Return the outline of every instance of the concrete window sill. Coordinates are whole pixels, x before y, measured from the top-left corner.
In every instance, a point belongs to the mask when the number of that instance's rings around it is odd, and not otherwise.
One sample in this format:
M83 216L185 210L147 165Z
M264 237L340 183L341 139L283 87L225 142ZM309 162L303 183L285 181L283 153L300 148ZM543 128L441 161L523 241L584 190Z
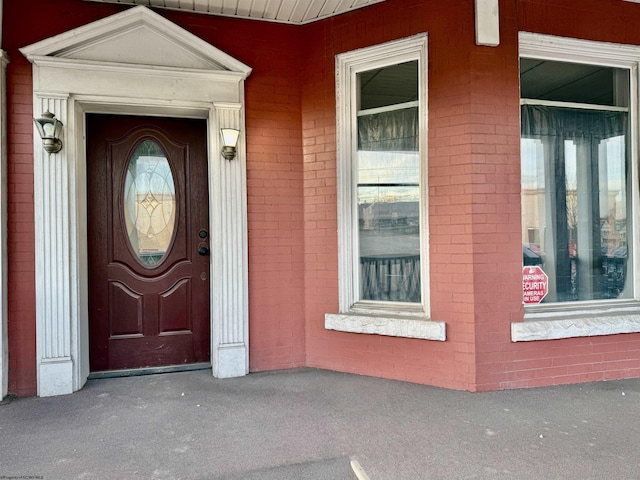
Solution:
M569 311L549 311L529 312L525 313L525 322L512 322L511 327L511 341L516 342L570 338L620 334L625 333L640 333L640 304L627 306L613 307L598 307L589 309Z
M353 333L383 335L388 336L442 341L446 341L446 326L445 322L432 321L425 318L418 318L411 316L352 313L343 314L325 314L325 329Z

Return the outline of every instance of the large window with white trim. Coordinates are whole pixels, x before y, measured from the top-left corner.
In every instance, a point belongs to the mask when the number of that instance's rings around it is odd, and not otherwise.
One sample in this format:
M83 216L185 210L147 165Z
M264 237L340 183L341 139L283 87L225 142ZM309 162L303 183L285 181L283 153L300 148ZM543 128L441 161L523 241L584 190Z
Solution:
M553 51L543 45L536 53L535 45L521 50L520 66L521 104L521 183L524 304L557 304L571 302L629 301L634 299L634 213L637 201L637 182L634 175L635 167L636 136L631 133L636 114L631 101L635 97L637 60L628 59L628 54L607 46L600 51L570 49ZM541 285L535 295L527 295L527 288L535 289L536 285Z
M399 311L408 310L425 314L427 310L427 286L428 258L426 244L426 37L422 35L340 55L337 59L338 117L338 172L340 245L340 300L342 312L360 309L392 308Z

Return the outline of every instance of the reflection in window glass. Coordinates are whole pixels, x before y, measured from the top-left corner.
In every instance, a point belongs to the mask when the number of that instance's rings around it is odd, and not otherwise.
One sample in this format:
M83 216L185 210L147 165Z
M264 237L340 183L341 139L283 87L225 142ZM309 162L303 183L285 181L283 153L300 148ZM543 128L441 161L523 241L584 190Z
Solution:
M360 88L360 110L358 116L357 171L357 209L359 233L360 280L360 299L367 300L406 302L420 302L420 226L419 222L420 186L418 108L415 101L418 97L417 74L417 61L398 65L358 74ZM371 108L362 110L363 105Z
M549 278L549 292L543 302L560 302L626 298L632 298L630 256L627 234L630 229L630 219L626 217L630 200L628 193L628 157L626 144L628 136L628 115L627 111L585 110L535 105L523 105L521 154L522 162L522 220L523 265L540 265Z
M160 263L165 255L173 237L174 231L176 211L175 189L172 173L168 162L160 146L152 140L145 140L135 150L130 160L126 175L124 195L124 215L126 228L130 243L137 256L145 265L152 267Z

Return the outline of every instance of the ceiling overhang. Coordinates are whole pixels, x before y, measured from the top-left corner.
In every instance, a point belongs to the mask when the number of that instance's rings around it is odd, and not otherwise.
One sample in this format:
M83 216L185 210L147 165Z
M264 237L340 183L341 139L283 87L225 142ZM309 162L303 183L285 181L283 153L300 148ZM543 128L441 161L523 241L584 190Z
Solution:
M190 12L284 23L300 25L337 15L385 1L387 0L86 0L95 2L110 3L116 3L128 5L138 5Z

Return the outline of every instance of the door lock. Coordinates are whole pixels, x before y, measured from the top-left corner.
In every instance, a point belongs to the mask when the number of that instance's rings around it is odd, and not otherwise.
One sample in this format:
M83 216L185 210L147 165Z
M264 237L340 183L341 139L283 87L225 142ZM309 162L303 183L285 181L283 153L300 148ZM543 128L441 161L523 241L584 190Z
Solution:
M204 246L200 246L198 249L198 254L202 256L206 256L209 255L210 252L208 247Z

